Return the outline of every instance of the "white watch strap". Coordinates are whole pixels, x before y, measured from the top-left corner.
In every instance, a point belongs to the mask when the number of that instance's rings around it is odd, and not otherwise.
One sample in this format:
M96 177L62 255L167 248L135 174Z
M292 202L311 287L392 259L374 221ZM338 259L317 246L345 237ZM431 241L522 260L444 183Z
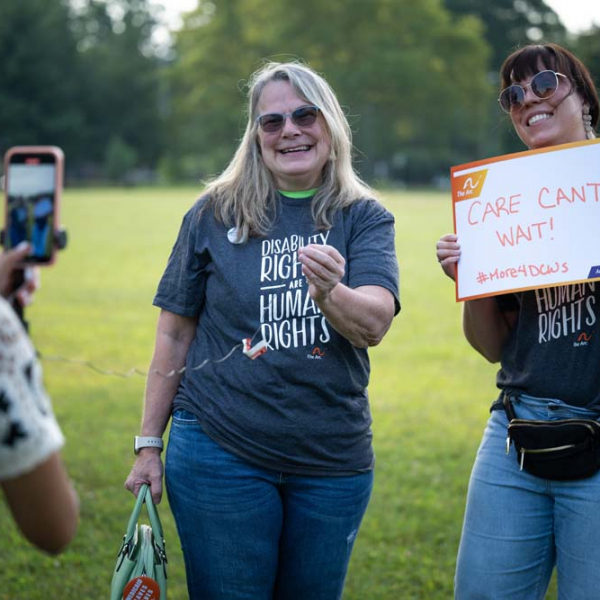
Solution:
M136 436L134 442L134 451L136 455L139 451L139 450L145 447L151 447L160 449L162 451L164 447L163 439L159 437L147 436Z

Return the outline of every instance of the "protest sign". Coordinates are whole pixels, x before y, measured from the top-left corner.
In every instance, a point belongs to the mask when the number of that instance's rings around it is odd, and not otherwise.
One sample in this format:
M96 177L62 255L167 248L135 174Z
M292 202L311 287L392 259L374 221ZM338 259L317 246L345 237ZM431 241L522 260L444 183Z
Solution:
M457 266L456 299L460 301L515 291L600 279L600 140L592 140L502 156L457 166L451 169L451 181L455 230L461 247L461 257Z

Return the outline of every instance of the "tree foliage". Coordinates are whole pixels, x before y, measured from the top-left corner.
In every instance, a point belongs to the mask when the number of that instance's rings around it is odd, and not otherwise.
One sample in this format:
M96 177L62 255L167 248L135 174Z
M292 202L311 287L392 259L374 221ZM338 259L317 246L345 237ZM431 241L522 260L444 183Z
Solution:
M86 119L78 101L80 94L78 79L80 72L75 43L69 27L69 16L68 7L59 1L49 2L45 0L3 0L0 4L0 70L0 149L3 153L9 146L20 144L48 144L60 142L67 153L73 153L78 148L81 140L80 131Z
M336 91L354 131L357 167L363 176L426 182L447 172L447 166L521 148L509 125L503 126L497 106L497 70L503 58L519 44L542 39L564 43L566 33L556 14L541 0L368 0L199 0L198 8L187 16L170 55L152 42L159 12L150 0L1 0L0 5L0 103L0 152L15 144L58 144L65 150L69 175L132 180L131 171L159 169L172 178L202 179L223 169L233 154L245 124L245 92L248 77L266 60L302 60L324 75ZM568 41L595 73L600 71L600 53L598 29Z
M592 26L588 31L581 34L574 45L574 49L577 55L583 62L589 70L597 87L600 83L600 26Z
M196 11L188 16L183 30L178 34L176 48L180 58L173 74L176 100L174 130L179 132L182 166L190 155L198 167L209 173L223 168L233 152L244 122L242 84L265 58L284 61L294 59L302 60L324 75L334 88L354 127L359 169L367 178L375 173L400 176L407 179L429 176L461 157L473 156L482 144L486 115L481 109L481 99L489 95L489 85L486 79L488 48L483 39L480 22L470 17L454 19L437 0L406 1L376 0L367 3L361 0L305 0L301 3L289 0L230 0L218 2L202 1Z
M135 149L138 165L153 166L162 151L162 119L159 109L159 62L149 44L154 22L147 0L113 0L109 3L93 0L80 0L75 7L62 0L3 0L0 4L0 51L3 58L0 65L0 150L5 151L9 146L19 144L57 144L65 150L69 172L73 174L92 164L94 173L100 173L110 140L118 139Z
M77 41L82 72L81 84L85 92L83 102L88 119L88 127L86 131L87 161L99 161L105 154L107 146L112 140L119 139L122 143L135 148L141 165L154 165L163 151L163 131L160 110L160 61L153 51L150 41L153 29L156 24L147 0L114 0L109 4L96 0L88 0L84 9L80 8L72 19L72 28Z
M541 40L550 40L557 43L564 43L566 39L566 31L554 10L545 4L544 0L496 0L485 2L478 0L444 0L446 8L455 15L475 15L485 24L483 32L492 49L490 66L494 73L497 73L505 57L519 46L529 43L535 43Z

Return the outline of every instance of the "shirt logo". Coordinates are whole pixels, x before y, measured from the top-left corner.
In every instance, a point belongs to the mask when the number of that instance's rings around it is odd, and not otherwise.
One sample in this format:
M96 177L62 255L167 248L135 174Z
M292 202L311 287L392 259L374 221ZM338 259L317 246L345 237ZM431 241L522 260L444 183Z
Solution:
M325 351L322 351L319 347L315 347L310 354L307 355L307 358L311 360L322 360L325 354Z

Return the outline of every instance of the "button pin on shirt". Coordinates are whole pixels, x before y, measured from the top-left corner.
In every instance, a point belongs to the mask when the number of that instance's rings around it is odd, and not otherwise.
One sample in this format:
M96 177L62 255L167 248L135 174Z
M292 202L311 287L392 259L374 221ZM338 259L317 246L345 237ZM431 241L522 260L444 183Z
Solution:
M230 243L235 244L241 244L242 240L240 239L238 229L235 227L232 228L227 231L227 237Z

